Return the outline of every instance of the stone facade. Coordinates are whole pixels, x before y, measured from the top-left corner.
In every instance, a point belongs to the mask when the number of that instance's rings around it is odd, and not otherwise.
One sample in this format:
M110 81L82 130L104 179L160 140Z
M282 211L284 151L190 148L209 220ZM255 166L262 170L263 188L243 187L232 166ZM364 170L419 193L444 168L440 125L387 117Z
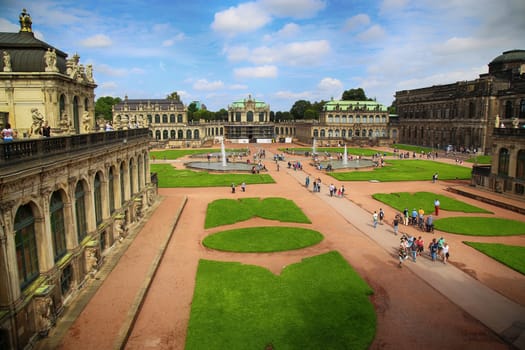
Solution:
M228 121L225 125L225 137L228 141L239 143L260 142L264 143L271 142L275 139L274 130L274 123L270 121L270 106L264 102L255 100L250 94L247 99L236 101L228 106Z
M362 145L377 145L390 142L391 136L391 132L395 136L398 131L389 129L389 114L386 107L374 101L355 101L333 100L326 103L323 110L320 114L319 121L308 121L300 122L295 124L296 137L300 142L312 144L314 138L319 141L319 145L328 146L336 146L339 144Z
M91 282L109 252L118 250L120 242L126 239L148 214L157 198L157 188L150 175L148 129L140 128L110 132L96 132L93 115L95 94L92 67L79 64L79 56L68 59L66 54L33 37L30 15L24 10L20 15L21 29L19 33L0 33L0 50L2 57L0 68L0 122L2 129L8 122L19 134L12 142L0 142L0 349L27 349L40 337L46 336L66 305L75 303L75 297L83 286ZM42 137L39 132L46 121L52 127L51 137Z
M491 154L493 149L492 135L495 128L505 126L509 127L512 123L525 124L525 50L510 50L495 58L489 65L489 73L480 75L478 79L410 90L397 91L395 103L399 119L399 143L409 144L446 149L449 145L457 151L478 151L485 154Z

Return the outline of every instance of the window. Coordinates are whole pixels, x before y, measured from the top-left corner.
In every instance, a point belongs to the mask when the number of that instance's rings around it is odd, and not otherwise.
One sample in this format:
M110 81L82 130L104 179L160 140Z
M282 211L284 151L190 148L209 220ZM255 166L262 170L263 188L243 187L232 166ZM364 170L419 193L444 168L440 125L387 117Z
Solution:
M504 176L508 176L509 167L510 155L508 149L504 148L502 148L499 153L498 170L498 175Z
M325 131L326 130L322 129L320 131L320 137L324 138L325 136Z
M259 114L259 122L263 122L265 121L264 118L264 114L265 113L261 112Z
M520 102L520 107L519 118L525 118L525 99L522 99Z
M102 214L102 194L101 187L100 174L97 172L94 179L94 191L95 207L95 211L96 223L97 225L101 224L103 219Z
M155 123L160 123L160 115L156 114L155 117Z
M83 187L81 183L82 182L78 182L76 186L75 193L75 203L76 221L78 241L80 245L80 243L87 234L87 227L85 199L85 195Z
M129 173L130 189L130 193L132 196L135 192L134 185L134 179L133 175L134 171L134 162L132 157L129 162Z
M177 117L177 121L178 123L182 123L183 121L183 117L180 113Z
M186 130L186 138L188 139L192 139L192 134L191 130Z
M66 245L66 237L64 219L64 207L61 196L59 191L55 191L52 195L50 203L50 214L51 232L53 240L54 256L54 261L56 262L62 257L66 254L67 250Z
M155 132L155 136L156 140L160 140L161 138L161 132L160 130L156 130Z
M313 132L313 137L318 137L319 135L319 131L316 129L314 129Z
M251 122L255 121L252 119L254 119L253 117L253 113L252 111L248 111L247 114L247 122Z
M23 289L38 277L39 273L37 247L35 234L34 219L33 212L29 204L20 207L16 214L14 223L16 252L19 280L20 287Z
M177 138L179 139L183 139L183 130L178 130L177 133Z
M152 116L153 115L149 114L147 116L148 123L151 124L152 124Z
M168 116L165 114L163 114L162 117L162 123L167 123L168 121Z
M174 114L170 114L169 119L170 117L170 123L175 123L175 121L176 119Z
M61 290L63 296L67 294L67 293L70 289L73 275L73 270L71 265L68 265L63 269L60 280Z
M167 130L163 130L163 138L161 139L166 140L169 138L169 131Z
M111 167L109 168L108 177L108 185L109 197L109 201L110 213L113 213L115 210L114 190L114 181L113 168Z
M176 137L176 132L175 130L171 130L170 133L170 139L175 139Z
M121 163L119 175L120 175L120 186L121 200L121 204L124 204L126 198L125 194L124 175L124 163Z
M520 150L518 153L517 159L516 174L516 178L519 179L525 180L525 150Z
M235 122L241 122L241 112L235 112Z
M507 119L511 119L513 116L513 106L512 101L506 101L505 106L505 118Z
M195 139L199 139L199 131L200 130L196 129L194 131L194 137Z

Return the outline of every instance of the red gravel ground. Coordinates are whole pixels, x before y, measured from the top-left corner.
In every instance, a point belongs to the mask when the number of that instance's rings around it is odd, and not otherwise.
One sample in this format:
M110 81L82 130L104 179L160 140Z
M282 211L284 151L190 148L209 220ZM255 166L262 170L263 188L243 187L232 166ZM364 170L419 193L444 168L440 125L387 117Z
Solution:
M159 190L164 202L159 207L155 217L156 225L144 228L137 237L152 237L158 225L172 221L182 197L187 196L187 202L127 343L126 349L184 349L186 333L189 318L198 259L210 259L224 261L237 261L266 267L278 275L283 267L307 257L334 250L339 251L375 291L372 298L377 314L377 333L370 349L510 349L499 337L406 268L398 270L396 257L379 246L365 234L355 228L325 202L306 190L282 163L279 173L270 158L278 145L265 145L267 156L266 164L276 184L247 186L247 192L230 193L230 188L163 189ZM288 225L258 218L223 227L204 230L204 220L207 204L217 198L284 197L294 200L312 221L311 225L293 224L318 230L326 237L320 244L301 250L267 254L244 254L213 251L203 247L201 242L208 234L232 228L272 225ZM467 237L443 233L450 245L451 263L517 303L525 305L525 277L461 243L463 240L506 243L525 246L525 236L490 238ZM348 198L369 212L384 207L388 224L394 214L393 210L370 197L374 193L430 191L443 194L493 211L496 216L525 221L524 216L445 191L451 184L441 181L434 185L430 181L395 183L345 183ZM89 311L89 305L63 339L61 349L105 349L113 343L116 335L97 329L120 323L124 311L108 311L113 301L108 301ZM132 254L133 265L118 270L119 281L110 288L101 288L91 303L107 294L115 301L125 288L127 279L132 280L138 272L137 267L151 265L151 256L138 249ZM323 179L323 191L327 193L327 184L336 181L306 164L306 158L290 157L302 161L305 166L304 172ZM401 227L402 232L418 234L412 227ZM440 218L459 214L440 211ZM175 161L173 165L181 169L183 161ZM424 234L426 244L432 234Z

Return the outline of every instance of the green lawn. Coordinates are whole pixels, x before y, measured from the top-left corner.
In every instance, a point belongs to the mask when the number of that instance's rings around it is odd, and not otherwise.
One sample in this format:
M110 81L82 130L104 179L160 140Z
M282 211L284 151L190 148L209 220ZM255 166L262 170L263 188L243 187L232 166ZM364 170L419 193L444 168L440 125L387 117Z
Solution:
M487 217L452 217L435 220L434 223L435 229L451 233L474 236L501 236L520 235L525 234L525 223L520 221L499 218Z
M471 179L471 169L466 167L427 160L387 160L387 165L384 167L375 168L369 171L335 172L327 173L339 181L367 181L374 180L383 182L402 181L417 181L432 180L432 175L437 172L439 176L439 180L466 179Z
M374 307L369 299L372 290L360 276L353 270L339 253L332 252L304 259L300 262L286 267L279 277L261 267L233 262L224 262L201 260L198 269L185 347L186 350L217 350L274 349L368 349L374 338L376 329L376 317Z
M472 157L466 160L466 162L475 163L483 165L490 165L492 162L492 156L479 155L481 156L473 157Z
M419 155L422 151L426 153L436 151L437 149L435 148L418 146L402 144L393 144L389 146L392 148L396 148L400 150L412 152L414 152Z
M318 231L295 227L251 227L224 231L213 234L207 237L203 241L203 245L209 248L223 251L244 252L274 252L298 249L314 245L322 241L323 237Z
M267 174L256 174L246 173L242 174L236 173L225 173L223 174L209 173L205 171L179 170L174 168L169 164L150 164L151 172L155 172L158 174L159 188L194 187L214 187L225 186L229 188L224 190L229 192L232 182L239 186L243 181L247 184L266 184L275 182L271 176Z
M205 222L205 228L208 228L231 224L258 216L265 219L274 220L285 222L312 223L303 212L292 200L271 197L266 199L254 198L226 199L216 200L208 204Z
M347 148L347 155L359 155L369 157L378 153L385 153L390 156L394 154L390 152L380 152L377 150L362 148ZM335 154L344 153L344 147L316 147L316 152L322 155L325 151L331 154ZM297 154L303 154L306 152L312 153L312 148L307 148L301 147L303 148L279 148L279 151L284 152L289 152L293 151Z
M476 249L490 257L525 275L525 247L521 246L514 246L496 243L463 242L466 244Z
M188 155L201 154L216 153L220 152L220 149L215 148L211 149L174 149L158 151L150 151L150 159L156 158L158 160L172 160L180 158ZM226 152L243 152L247 151L247 149L226 149Z
M373 198L386 204L400 212L403 212L404 208L408 208L410 213L414 207L415 209L423 208L426 214L432 214L434 211L434 202L437 198L440 202L440 210L470 213L493 213L487 210L453 199L453 198L428 192L418 192L414 193L402 192L388 194L382 193L377 193L372 195Z

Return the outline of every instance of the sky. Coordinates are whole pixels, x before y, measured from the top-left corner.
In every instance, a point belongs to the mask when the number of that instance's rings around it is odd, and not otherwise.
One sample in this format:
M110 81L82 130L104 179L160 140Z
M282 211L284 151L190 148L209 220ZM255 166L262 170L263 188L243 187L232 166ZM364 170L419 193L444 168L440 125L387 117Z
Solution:
M36 37L72 56L77 52L83 65L92 64L96 84L95 99L106 96L135 99L163 98L176 90L185 106L196 100L205 104L209 110L216 111L249 96L269 104L272 111L288 111L297 100L315 101L340 99L343 91L362 87L368 96L387 106L391 105L396 91L476 79L481 74L488 72L488 63L504 51L525 48L525 0L519 0L286 0L222 1L214 0L194 0L148 1L134 0L34 1L0 0L0 32L19 32L18 16L24 7L31 16Z

